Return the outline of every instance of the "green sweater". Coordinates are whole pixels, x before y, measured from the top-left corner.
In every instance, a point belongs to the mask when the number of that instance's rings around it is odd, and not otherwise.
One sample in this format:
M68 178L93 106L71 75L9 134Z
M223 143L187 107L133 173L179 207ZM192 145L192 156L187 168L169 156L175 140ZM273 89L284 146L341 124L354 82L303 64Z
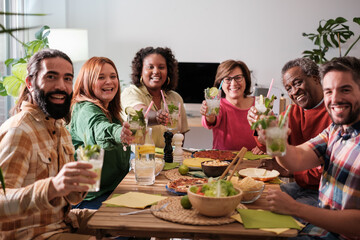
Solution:
M71 135L73 144L76 150L80 146L84 146L84 141L89 145L97 144L105 150L103 166L101 176L100 192L89 192L84 200L91 200L109 191L113 191L116 187L129 171L130 147L127 147L127 151L123 151L123 146L121 142L120 135L122 130L122 126L119 120L115 119L114 118L112 124L99 107L90 102L84 101L75 104L72 112L71 121L68 127Z

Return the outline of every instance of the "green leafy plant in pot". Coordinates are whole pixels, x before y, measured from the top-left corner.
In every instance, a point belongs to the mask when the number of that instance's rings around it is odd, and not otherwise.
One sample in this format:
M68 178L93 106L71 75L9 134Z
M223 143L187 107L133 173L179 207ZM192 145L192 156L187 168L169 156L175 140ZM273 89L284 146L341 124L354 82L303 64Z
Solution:
M48 40L48 36L50 31L48 26L43 26L35 35L36 39L27 43L20 42L24 48L25 52L25 56L21 58L17 59L11 58L6 60L5 63L8 66L12 65L12 75L10 76L3 77L3 79L0 83L0 89L2 89L2 96L10 95L14 97L18 97L21 90L25 83L26 73L27 75L26 69L28 60L30 59L32 55L42 49L49 47Z
M339 56L342 57L341 50L341 44L345 44L353 35L354 37L354 32L351 31L349 26L345 24L347 21L344 17L339 17L335 19L323 20L319 21L319 25L316 33L303 33L302 36L306 37L312 41L317 47L316 49L306 50L302 53L304 57L310 58L317 63L321 64L328 61L328 60L325 56L329 49L330 48L339 48ZM360 39L360 34L353 43L352 43L343 56L347 56L351 50ZM353 18L353 22L360 25L360 18L358 17Z

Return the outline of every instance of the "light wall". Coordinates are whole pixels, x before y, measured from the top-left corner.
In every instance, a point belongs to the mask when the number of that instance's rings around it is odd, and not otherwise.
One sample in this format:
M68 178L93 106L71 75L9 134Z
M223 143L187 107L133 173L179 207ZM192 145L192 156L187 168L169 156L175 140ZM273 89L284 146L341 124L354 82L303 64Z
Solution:
M178 61L220 62L227 59L240 59L246 62L253 73L253 80L262 85L267 86L274 77L276 81L274 85L282 89L280 78L280 71L285 62L301 56L302 51L314 48L313 44L309 40L302 36L303 32L314 32L320 20L341 16L351 21L348 25L360 35L360 26L352 23L352 17L359 17L360 1L356 0L305 0L299 1L289 0L159 0L32 0L34 12L42 11L51 14L41 19L44 24L49 24L53 28L67 27L72 28L84 28L89 30L89 56L106 56L115 61L120 74L120 78L130 82L131 62L135 54L140 48L148 46L167 46L173 50ZM353 55L360 57L360 43L352 51Z
M310 40L302 36L303 32L315 32L320 20L342 16L349 20L350 27L357 37L360 33L360 26L352 23L353 17L359 17L360 1L356 0L219 0L33 0L26 1L32 12L41 12L50 14L41 18L42 24L48 25L52 28L83 28L88 29L89 42L89 56L106 56L114 61L118 69L120 77L126 83L130 83L131 62L137 51L141 48L149 46L166 46L172 49L178 61L188 62L219 62L229 59L237 59L245 61L253 73L253 83L256 82L261 86L267 87L270 83L271 79L275 78L274 91L279 95L283 90L280 78L280 72L283 65L289 60L300 57L302 52L314 48ZM192 129L191 134L204 137L204 141L195 138L194 142L187 142L193 138L186 137L186 145L194 147L211 147L211 131L202 128ZM360 57L360 43L352 50L351 55ZM337 56L338 52L333 50L328 58ZM82 63L75 63L75 74L80 67ZM345 51L348 46L343 46Z

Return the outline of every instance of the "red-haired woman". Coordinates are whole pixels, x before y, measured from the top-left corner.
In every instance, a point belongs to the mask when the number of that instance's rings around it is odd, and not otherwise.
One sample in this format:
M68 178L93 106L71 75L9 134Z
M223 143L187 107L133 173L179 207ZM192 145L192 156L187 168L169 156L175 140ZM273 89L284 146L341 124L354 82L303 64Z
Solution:
M76 80L73 94L74 94L71 106L72 111L71 116L71 121L69 125L69 130L71 134L73 143L76 150L79 146L90 145L98 145L105 150L101 179L100 191L96 192L89 192L83 202L76 206L78 208L85 208L96 209L100 207L102 203L116 187L129 171L130 148L123 149L131 140L131 133L128 123L123 121L120 115L121 110L120 97L121 93L117 70L114 64L110 59L103 57L93 57L86 62L82 67Z

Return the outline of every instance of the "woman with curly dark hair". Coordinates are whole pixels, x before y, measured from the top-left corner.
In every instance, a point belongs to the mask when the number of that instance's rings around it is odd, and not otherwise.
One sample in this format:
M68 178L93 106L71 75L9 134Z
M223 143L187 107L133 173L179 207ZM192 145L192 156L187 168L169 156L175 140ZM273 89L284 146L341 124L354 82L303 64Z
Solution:
M173 54L171 49L158 47L157 48L147 47L139 50L136 54L132 62L132 85L125 89L124 90L121 95L121 101L123 105L124 114L126 113L126 109L131 107L137 110L142 109L144 113L153 100L153 104L147 116L149 125L153 125L153 134L152 134L156 147L164 147L164 139L163 135L166 130L166 125L169 120L168 117L168 113L165 108L161 92L163 92L166 103L180 104L180 110L181 114L177 131L179 131L183 134L189 130L182 97L173 90L177 87L178 79L178 63Z

